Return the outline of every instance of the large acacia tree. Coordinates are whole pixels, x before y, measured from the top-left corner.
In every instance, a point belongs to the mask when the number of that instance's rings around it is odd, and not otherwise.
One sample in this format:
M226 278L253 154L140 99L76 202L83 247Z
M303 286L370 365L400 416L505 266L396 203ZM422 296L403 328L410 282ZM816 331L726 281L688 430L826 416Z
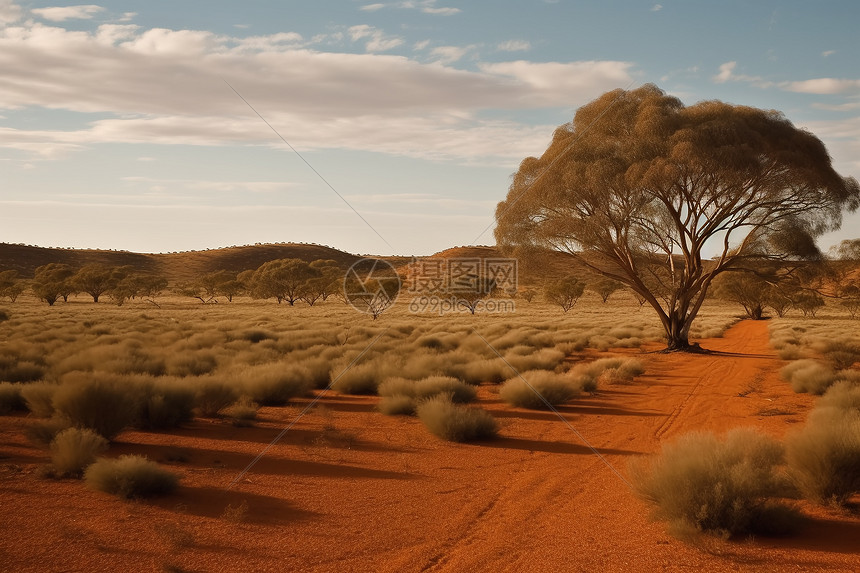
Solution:
M708 100L688 107L651 84L634 90L610 91L577 111L572 122L558 128L542 157L525 159L514 176L507 198L496 207L496 239L500 245L566 251L596 272L627 285L655 309L664 327L669 350L689 350L689 331L713 279L721 273L750 265L752 259L783 260L819 256L814 238L840 226L843 210L855 210L860 202L858 181L838 175L822 142L811 133L797 128L780 113Z

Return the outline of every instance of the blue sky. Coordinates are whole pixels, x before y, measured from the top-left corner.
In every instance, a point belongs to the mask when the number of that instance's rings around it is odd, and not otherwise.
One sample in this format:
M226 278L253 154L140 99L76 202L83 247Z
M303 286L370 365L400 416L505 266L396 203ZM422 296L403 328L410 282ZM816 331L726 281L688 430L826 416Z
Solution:
M392 1L114 1L95 4L0 0L0 242L154 252L212 248L261 242L318 242L355 253L425 255L456 245L492 243L493 214L522 158L543 153L556 126L571 120L575 109L609 90L652 82L689 104L708 99L781 110L797 125L811 130L826 143L840 174L860 177L860 36L856 32L860 6L857 2L712 1ZM841 231L823 238L823 247L860 234L860 215L847 217ZM228 82L300 153L299 157L228 87Z

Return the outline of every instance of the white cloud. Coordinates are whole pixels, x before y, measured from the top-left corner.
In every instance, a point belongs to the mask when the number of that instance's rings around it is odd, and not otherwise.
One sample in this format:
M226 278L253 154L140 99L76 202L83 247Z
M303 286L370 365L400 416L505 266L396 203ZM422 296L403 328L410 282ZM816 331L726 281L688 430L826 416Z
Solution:
M836 50L826 50L821 53L821 56L826 58L836 53Z
M126 12L117 20L120 22L126 22L130 21L135 18L138 14L137 12Z
M467 46L463 47L455 46L442 46L431 49L430 55L436 61L445 64L456 62L463 58L466 54L474 49L474 46Z
M511 40L498 44L497 48L499 51L510 52L523 51L527 51L531 49L531 45L528 41L516 40Z
M237 38L190 30L142 29L134 25L104 24L92 32L72 31L31 22L24 25L0 28L0 64L5 82L0 83L0 101L7 110L35 106L74 112L102 114L85 128L66 131L33 127L28 130L0 129L0 147L14 148L47 158L60 157L89 145L104 142L207 145L248 144L280 145L271 132L224 83L225 78L296 147L358 149L427 158L458 158L466 161L509 162L542 151L554 126L528 126L511 121L487 120L484 110L579 106L607 90L630 84L632 63L611 61L551 63L521 61L479 64L479 71L458 70L439 61L425 64L402 56L314 51L295 33ZM373 42L377 30L368 26L350 29L350 37ZM449 60L459 55L452 50L447 53Z
M366 52L380 52L389 50L403 44L403 39L398 37L386 37L383 31L368 25L357 25L349 28L348 31L350 36L353 41L368 39L365 46Z
M659 11L663 9L663 6L660 4L655 4L651 9L650 11L655 12Z
M774 82L766 81L759 76L753 76L742 74L735 74L734 72L737 65L737 61L731 61L720 65L718 74L712 76L712 80L716 83L725 83L729 81L742 82L746 82L760 88L767 88L775 86Z
M408 0L400 2L397 6L406 9L417 9L424 13L436 15L450 16L460 13L461 9L450 7L436 7L436 0Z
M825 95L836 94L860 94L860 80L829 78L818 78L809 80L785 82L779 86L788 91L801 93Z
M0 0L0 24L6 24L15 22L19 20L22 14L22 9L11 0Z
M712 78L717 83L724 83L732 79L733 72L737 64L736 60L724 63L719 66L719 73Z
M98 13L104 11L103 7L96 5L77 5L75 6L39 8L30 10L35 14L47 20L55 22L60 22L71 19L89 19Z
M629 71L634 65L628 62L610 61L589 61L566 63L537 63L520 60L520 61L485 64L480 66L483 71L496 75L508 76L519 86L527 88L534 106L565 105L560 102L567 100L569 105L585 101L589 98L614 88L622 87L630 83L631 79Z
M365 11L376 11L381 9L385 7L385 4L379 3L375 3L371 4L360 6L360 10Z
M429 46L430 42L429 40L424 40L417 42L413 45L413 49L417 51L425 50L428 46Z

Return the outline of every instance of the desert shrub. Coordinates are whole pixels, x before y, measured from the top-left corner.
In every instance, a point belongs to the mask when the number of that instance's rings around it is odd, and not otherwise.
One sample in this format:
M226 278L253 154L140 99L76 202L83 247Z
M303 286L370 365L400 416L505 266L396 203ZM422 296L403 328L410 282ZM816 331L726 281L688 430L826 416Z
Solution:
M60 432L71 427L71 423L68 419L61 417L54 417L47 420L41 420L27 427L25 431L28 438L33 442L41 446L48 446Z
M171 356L166 360L166 372L168 375L181 377L194 376L201 376L210 373L216 369L218 364L216 357L212 352L206 351L200 351L193 353L182 353Z
M219 379L209 378L204 378L195 382L194 387L194 405L203 417L215 417L224 409L236 401L237 397L237 393L235 388Z
M854 494L860 492L860 410L827 407L814 409L803 429L789 436L786 441L786 455L792 479L804 496L816 502L842 505Z
M553 406L566 402L579 394L579 389L568 376L544 370L532 370L523 373L519 376L510 379L503 384L499 392L500 399L514 406L535 409L547 409L547 403Z
M860 361L860 345L854 343L841 340L827 342L823 349L824 356L833 366L837 370L841 370L851 368L856 362Z
M802 393L823 394L831 384L835 381L837 377L833 370L827 366L816 360L810 359L802 359L790 363L781 369L780 373L783 378L788 381L795 392Z
M230 417L234 425L239 426L250 426L257 417L259 405L253 401L249 396L242 396L232 405L225 411L226 415Z
M193 416L193 409L195 405L195 392L189 385L178 381L160 381L154 384L143 384L139 385L140 399L140 407L138 415L137 426L146 430L163 430L177 427L191 420Z
M5 415L15 411L27 410L26 404L22 396L21 391L22 385L8 382L0 382L0 415Z
M98 377L74 378L59 386L54 395L52 403L56 412L70 421L74 427L91 429L110 441L126 428L134 424L137 419L139 407L138 394L110 379Z
M819 400L816 405L816 410L819 409L833 408L841 410L855 410L860 412L860 385L846 380L842 380L833 384Z
M331 365L330 360L322 357L321 358L311 359L302 361L301 364L309 373L309 380L313 388L324 389L328 387L331 382L330 371Z
M451 401L449 396L442 394L420 402L416 408L416 413L420 419L431 433L439 437L450 441L461 442L490 438L494 437L498 431L498 425L494 418L487 412L481 409L455 404Z
M452 402L459 403L466 403L474 401L477 395L476 389L471 385L465 383L455 378L444 376L434 376L425 378L414 383L415 397L420 400L441 394L448 394Z
M86 467L96 461L96 457L107 449L108 441L103 437L88 429L69 428L58 432L50 444L52 469L57 477L80 477Z
M780 533L791 528L791 511L772 500L785 490L778 471L784 452L778 442L751 429L741 428L730 431L722 441L710 433L691 433L663 446L661 452L647 460L639 459L631 464L631 473L637 493L655 506L655 516L668 521L673 532L679 534L693 531L715 533L726 537L751 533Z
M389 377L382 381L377 388L377 393L383 397L387 397L399 395L415 397L415 381L400 377Z
M177 487L179 478L176 474L164 469L157 464L141 456L129 455L123 455L116 459L101 458L87 468L83 478L89 487L124 498L139 498L171 493Z
M13 382L32 382L41 379L45 373L44 367L29 360L23 360L19 357L11 356L0 356L0 381Z
M505 380L512 372L511 368L500 358L485 359L473 360L449 369L450 373L467 383L477 385L484 382L499 384Z
M645 369L641 361L637 359L631 358L624 359L609 358L605 359L599 359L589 364L584 367L584 372L593 379L610 384L630 384L634 378L644 373Z
M331 385L332 389L344 394L376 394L379 383L385 376L385 370L375 360L369 362L356 364L347 368L349 362L342 363L331 369L331 377L333 381Z
M415 342L415 346L440 351L449 351L458 347L458 337L455 335L443 336L430 334L419 337Z
M386 415L414 415L417 401L414 397L400 394L394 395L386 396L382 397L378 405L379 411Z
M54 412L53 399L54 395L59 387L57 384L42 382L37 382L24 385L21 389L21 396L30 412L37 417L48 418L52 416Z
M514 368L520 372L527 370L550 370L554 369L562 362L565 357L564 353L554 348L543 348L537 351L532 348L523 349L516 346L505 354L505 360Z
M241 392L260 404L270 406L283 405L293 398L305 395L310 391L313 385L309 371L302 366L294 364L287 364L279 362L252 367L245 371L241 378Z

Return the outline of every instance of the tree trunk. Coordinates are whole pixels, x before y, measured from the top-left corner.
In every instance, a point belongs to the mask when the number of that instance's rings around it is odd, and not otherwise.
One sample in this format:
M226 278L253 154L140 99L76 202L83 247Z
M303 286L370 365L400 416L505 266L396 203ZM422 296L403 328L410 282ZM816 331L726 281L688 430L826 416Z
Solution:
M692 321L689 317L684 317L674 314L667 317L667 319L664 323L664 327L666 331L666 338L667 346L666 351L690 351L699 348L698 345L691 345L689 342L689 332Z

